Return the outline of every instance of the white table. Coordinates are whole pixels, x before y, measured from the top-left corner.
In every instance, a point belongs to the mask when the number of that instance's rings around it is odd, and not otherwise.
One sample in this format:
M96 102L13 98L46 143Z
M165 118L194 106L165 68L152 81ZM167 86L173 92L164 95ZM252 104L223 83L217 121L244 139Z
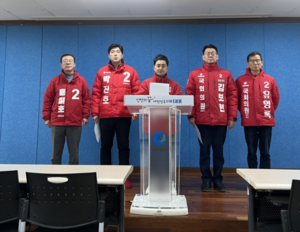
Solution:
M19 182L22 184L26 184L26 172L59 174L58 173L64 174L65 173L77 173L96 172L97 176L97 183L100 185L116 185L120 192L120 215L118 219L119 232L124 232L125 200L125 189L124 185L126 180L133 170L133 166L119 165L22 165L0 164L0 171L4 171L17 170L19 177Z
M254 199L256 190L291 190L292 179L300 179L300 170L278 169L237 169L236 171L248 184L247 194L248 196L248 220L249 232L255 232L255 227L256 221L254 207Z

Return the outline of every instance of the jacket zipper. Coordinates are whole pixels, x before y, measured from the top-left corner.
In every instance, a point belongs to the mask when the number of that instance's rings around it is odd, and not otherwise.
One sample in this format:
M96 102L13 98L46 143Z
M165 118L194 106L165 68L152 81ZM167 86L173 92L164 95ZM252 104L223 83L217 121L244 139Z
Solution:
M65 105L64 112L65 116L64 114L65 124L65 126L67 126L66 115L67 117L66 110L67 106L66 108L67 98L67 92L69 91L67 91L69 83L69 81L66 87L65 96L65 103L64 107Z
M257 115L256 116L257 112L256 105L256 101L257 97L256 99L255 83L255 79L253 79L253 85L254 99L254 104L255 116L256 124L259 125ZM260 86L258 83L259 93L260 91ZM250 111L250 106L249 109Z
M210 121L210 125L212 125L212 118L213 120L211 113L211 106L212 106L211 102L211 98L213 97L209 96L209 109ZM215 94L216 88L215 84L215 80L214 79L213 89L214 87L213 96ZM209 87L209 81L208 84L208 90L210 90ZM208 80L209 78L209 73L208 75Z

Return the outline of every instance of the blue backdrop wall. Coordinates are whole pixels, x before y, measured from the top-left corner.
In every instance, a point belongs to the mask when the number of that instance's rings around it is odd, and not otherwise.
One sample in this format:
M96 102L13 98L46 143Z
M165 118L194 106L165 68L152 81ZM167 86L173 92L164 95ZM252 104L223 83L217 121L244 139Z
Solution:
M44 93L51 79L60 73L60 56L65 53L72 53L76 58L76 70L85 77L91 90L96 72L108 62L107 49L110 44L114 42L122 44L124 48L124 58L126 63L135 68L140 78L141 82L153 75L153 58L159 53L168 56L170 62L168 75L182 86L186 85L189 73L203 64L201 51L204 45L211 43L216 45L219 50L219 66L231 71L234 79L245 73L247 55L253 51L261 52L264 62L263 67L266 73L274 77L279 87L281 98L276 114L276 126L273 130L271 149L272 167L277 168L300 168L299 148L300 94L299 88L300 84L300 23L289 24L259 24L181 25L137 25L115 26L0 26L0 163L25 164L50 164L51 154L51 142L50 129L44 125L41 113ZM234 129L228 132L224 148L225 162L225 167L247 167L246 159L247 151L239 116ZM182 124L181 167L199 167L199 146L194 129L183 116ZM100 164L100 144L96 142L93 130L93 123L90 116L88 125L83 128L80 147L80 164ZM130 133L131 165L139 166L138 122L133 122ZM118 152L115 140L113 150L113 163L118 164ZM68 163L68 153L66 145L63 157L63 163Z

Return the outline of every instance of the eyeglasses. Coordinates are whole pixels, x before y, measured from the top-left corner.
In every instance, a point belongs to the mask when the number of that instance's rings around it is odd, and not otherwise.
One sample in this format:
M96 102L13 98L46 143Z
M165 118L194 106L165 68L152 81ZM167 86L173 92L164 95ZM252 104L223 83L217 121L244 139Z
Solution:
M62 60L62 63L73 63L75 61L71 60Z
M218 53L212 52L206 52L205 55L207 56L211 56L209 55L214 56Z
M167 66L168 65L163 65L157 64L156 67L159 68L166 68Z
M262 61L259 59L255 60L249 60L250 63L260 63Z

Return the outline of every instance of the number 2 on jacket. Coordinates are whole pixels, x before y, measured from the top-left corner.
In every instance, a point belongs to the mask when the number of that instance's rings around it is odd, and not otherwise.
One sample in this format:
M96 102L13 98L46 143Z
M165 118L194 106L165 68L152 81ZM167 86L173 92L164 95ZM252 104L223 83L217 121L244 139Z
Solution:
M123 82L130 82L130 80L128 80L130 76L130 73L129 72L125 72L122 74L127 76L125 77Z
M72 98L72 99L79 100L79 97L78 96L80 92L78 89L73 89L72 92L76 92Z

